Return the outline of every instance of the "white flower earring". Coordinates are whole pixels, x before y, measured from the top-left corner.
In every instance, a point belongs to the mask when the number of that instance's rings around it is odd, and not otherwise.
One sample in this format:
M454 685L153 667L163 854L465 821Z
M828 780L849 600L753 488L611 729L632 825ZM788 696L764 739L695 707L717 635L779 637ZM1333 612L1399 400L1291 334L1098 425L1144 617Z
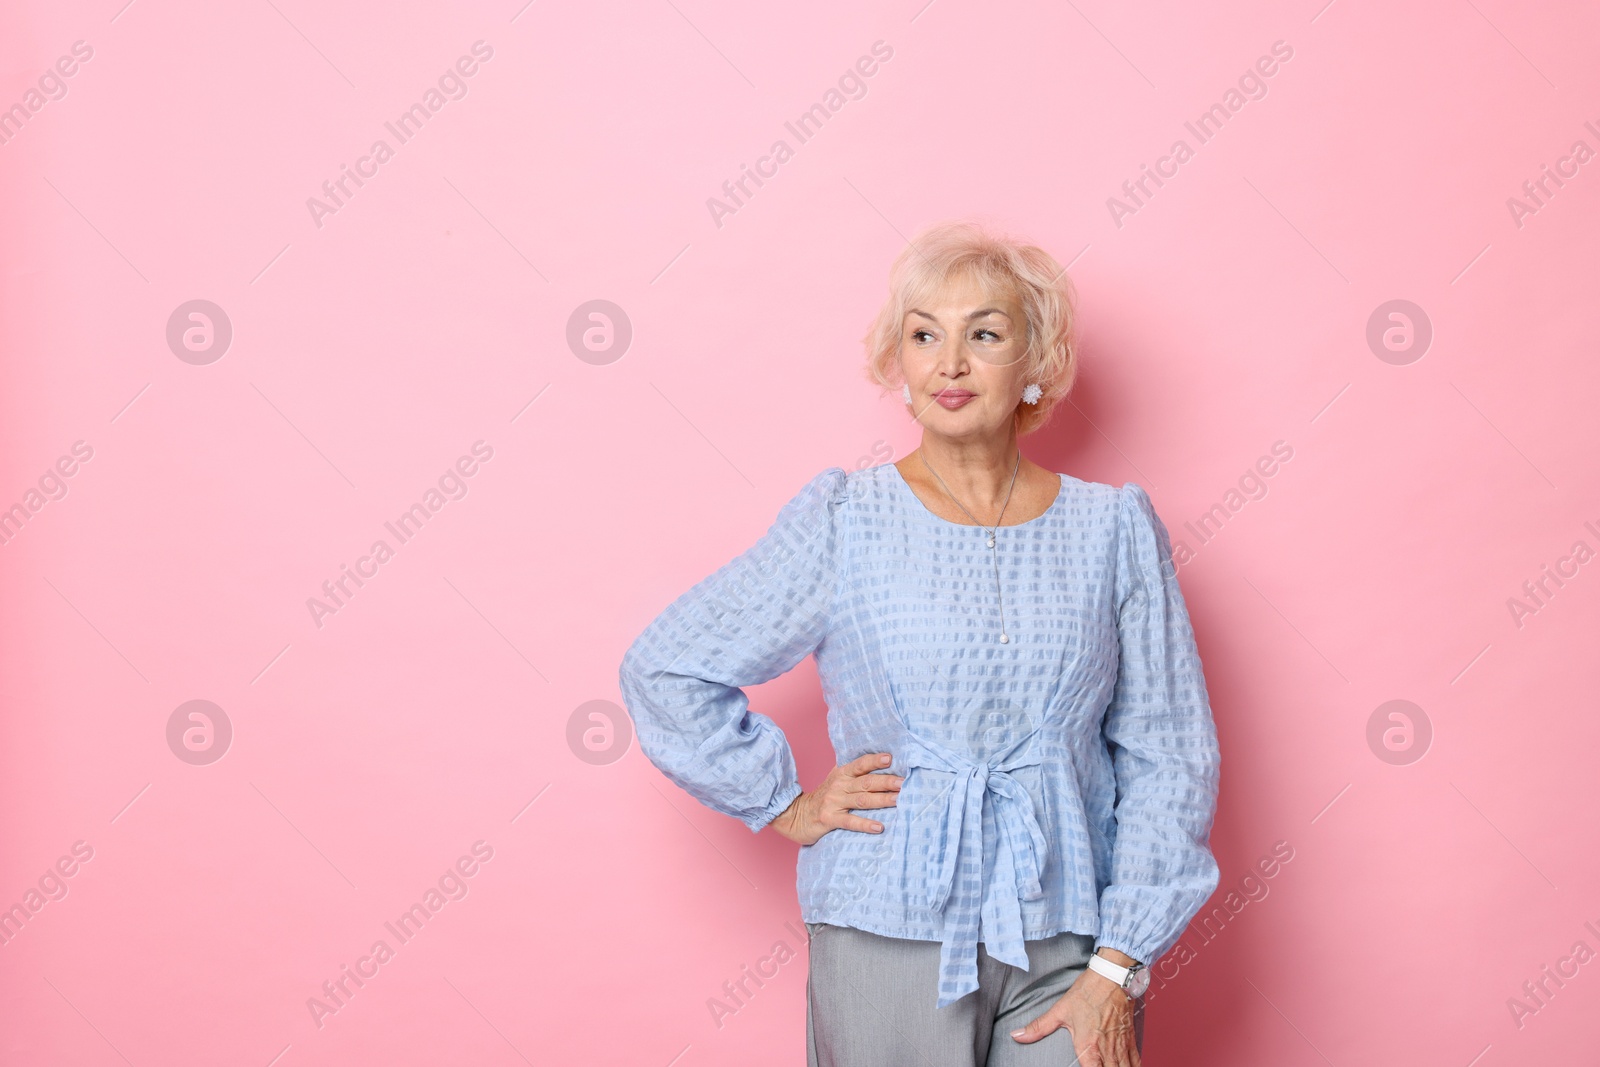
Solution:
M902 389L903 400L905 404L910 405L913 400L908 383L904 383Z
M1042 387L1037 383L1029 383L1022 392L1022 400L1026 403L1033 405L1037 404L1042 395Z

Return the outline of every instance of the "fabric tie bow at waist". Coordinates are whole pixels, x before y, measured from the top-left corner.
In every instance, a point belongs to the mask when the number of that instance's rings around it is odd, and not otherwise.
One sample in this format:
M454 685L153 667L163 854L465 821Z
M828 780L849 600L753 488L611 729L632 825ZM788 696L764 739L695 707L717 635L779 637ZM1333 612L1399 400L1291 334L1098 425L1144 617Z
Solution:
M941 950L937 1007L944 1007L978 988L976 947L981 939L989 956L1024 970L1029 966L1023 939L1021 901L1042 898L1040 875L1047 844L1031 797L1012 772L1041 763L1028 736L1005 757L984 764L960 757L927 740L913 737L906 751L905 767L945 772L951 777L945 782L930 786L931 794L912 816L912 835L930 842L930 862L926 885L927 906L945 915L945 935ZM997 832L992 842L984 837L984 816L987 808Z

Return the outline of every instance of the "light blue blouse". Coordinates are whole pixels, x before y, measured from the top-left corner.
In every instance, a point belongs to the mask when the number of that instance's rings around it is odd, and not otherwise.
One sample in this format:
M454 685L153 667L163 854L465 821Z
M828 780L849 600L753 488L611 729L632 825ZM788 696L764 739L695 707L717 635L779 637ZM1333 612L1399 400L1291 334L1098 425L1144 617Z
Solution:
M896 806L853 811L885 824L881 835L837 829L798 851L798 893L803 921L847 926L891 937L942 941L938 1008L977 989L976 945L1002 961L1027 970L1026 941L1074 930L1151 965L1169 949L1218 884L1219 871L1208 844L1218 791L1220 756L1203 673L1165 528L1138 483L1117 487L1061 475L1061 491L1044 515L1000 529L991 551L986 528L949 522L928 510L892 463L853 472L829 467L805 484L758 543L677 598L631 643L618 677L643 752L663 774L704 804L759 831L801 792L791 747L772 719L750 709L742 688L778 677L814 653L837 763L882 750L894 756L886 772L906 776ZM998 558L1008 643L1001 643L994 560Z

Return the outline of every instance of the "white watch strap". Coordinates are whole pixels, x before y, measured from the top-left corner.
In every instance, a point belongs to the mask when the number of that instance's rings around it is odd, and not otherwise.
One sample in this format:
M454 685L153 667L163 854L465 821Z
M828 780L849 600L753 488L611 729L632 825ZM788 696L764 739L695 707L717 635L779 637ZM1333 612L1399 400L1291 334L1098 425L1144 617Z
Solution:
M1089 969L1107 978L1122 987L1130 974L1131 968L1121 966L1097 954L1092 954L1088 964Z

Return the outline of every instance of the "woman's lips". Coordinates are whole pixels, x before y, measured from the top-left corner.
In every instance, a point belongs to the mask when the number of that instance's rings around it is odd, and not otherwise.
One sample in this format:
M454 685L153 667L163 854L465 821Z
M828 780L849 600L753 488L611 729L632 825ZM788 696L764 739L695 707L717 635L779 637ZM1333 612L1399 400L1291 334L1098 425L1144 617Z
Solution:
M941 391L934 395L935 400L943 407L950 410L956 410L975 398L976 394L965 390L951 389Z

